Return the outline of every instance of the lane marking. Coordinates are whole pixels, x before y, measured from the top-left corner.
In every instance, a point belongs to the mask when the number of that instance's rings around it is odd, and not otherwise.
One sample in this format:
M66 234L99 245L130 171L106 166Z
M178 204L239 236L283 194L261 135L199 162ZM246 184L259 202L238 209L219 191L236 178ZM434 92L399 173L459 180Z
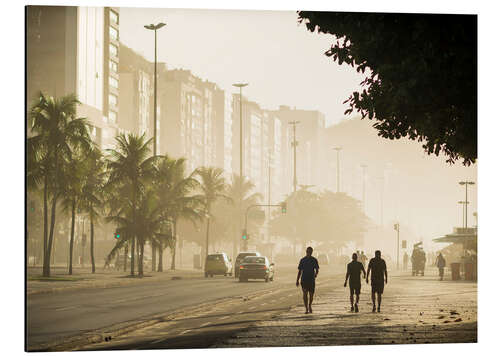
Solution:
M187 333L191 331L191 329L186 329L188 330L185 330L179 333L179 335L182 335Z
M228 318L231 316L222 316L224 317L220 317L219 320L223 320Z
M80 307L79 305L75 306L73 306L58 308L54 310L56 311L61 311L73 309Z
M208 322L204 323L201 325L199 326L202 327L212 324L211 323L211 322Z

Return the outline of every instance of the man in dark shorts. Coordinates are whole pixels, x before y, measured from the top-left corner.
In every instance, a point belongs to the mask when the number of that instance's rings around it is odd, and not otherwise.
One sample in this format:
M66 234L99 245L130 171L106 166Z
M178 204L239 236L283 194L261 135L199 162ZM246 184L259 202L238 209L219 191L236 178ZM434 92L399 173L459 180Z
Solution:
M347 266L347 271L344 286L345 287L347 286L347 282L349 278L351 312L359 312L358 305L361 286L361 281L360 276L363 271L363 278L367 277L363 264L357 260L359 256L354 252L352 256L352 261ZM356 294L356 301L354 305L354 294Z
M303 299L306 310L305 314L312 313L311 305L312 305L315 288L315 278L317 277L319 270L319 266L318 262L316 258L312 256L313 248L309 246L306 250L306 256L301 259L298 268L298 272L296 282L296 286L299 287L299 279L300 279L303 292Z
M375 312L375 294L377 294L377 311L380 312L380 307L383 293L384 289L384 275L385 277L385 283L386 285L388 280L387 275L387 270L385 261L381 257L381 251L377 250L375 253L375 257L371 259L368 266L368 270L366 278L367 284L371 271L372 301L373 305L372 312Z

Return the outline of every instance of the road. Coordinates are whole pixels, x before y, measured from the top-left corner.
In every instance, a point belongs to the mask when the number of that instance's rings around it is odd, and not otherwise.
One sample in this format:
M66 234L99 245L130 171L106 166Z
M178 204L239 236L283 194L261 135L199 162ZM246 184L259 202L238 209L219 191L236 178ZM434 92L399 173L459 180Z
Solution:
M169 280L161 284L146 281L139 285L102 289L89 289L64 293L42 294L30 297L28 306L29 320L29 344L32 350L101 350L284 346L340 345L359 344L477 342L477 283L470 282L437 281L437 276L430 274L424 277L392 276L384 294L382 313L371 313L369 287L363 283L359 314L349 312L348 289L343 288L343 274L322 268L317 284L313 314L304 315L300 291L294 284L296 269L280 269L274 282L253 281L241 283L231 277L201 278L185 280ZM90 337L82 341L82 336Z
M241 311L242 302L249 311L263 308L270 302L268 296L278 295L274 301L281 308L288 308L299 300L300 296L293 283L296 270L290 267L284 270L278 270L274 282L252 281L241 283L231 277L226 277L200 278L181 280L170 280L163 282L148 282L146 277L140 285L105 288L95 288L29 296L27 303L28 350L44 350L47 346L56 344L84 334L107 333L114 330L121 329L130 324L146 323L157 318L177 313L185 317L195 314L201 307L204 312L213 311L220 313L230 314ZM255 301L259 304L254 306Z

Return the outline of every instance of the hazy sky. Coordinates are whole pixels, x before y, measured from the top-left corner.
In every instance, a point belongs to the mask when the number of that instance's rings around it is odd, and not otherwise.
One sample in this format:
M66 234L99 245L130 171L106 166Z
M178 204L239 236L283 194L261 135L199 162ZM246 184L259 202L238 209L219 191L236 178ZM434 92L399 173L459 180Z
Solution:
M158 61L166 62L168 67L190 69L195 75L216 83L225 90L232 90L231 84L240 81L250 82L249 86L244 89L244 95L260 104L264 108L273 109L282 104L303 109L314 109L325 113L327 125L335 123L342 118L347 105L342 103L358 85L362 78L351 66L340 66L323 54L333 42L333 37L308 32L304 25L298 25L296 12L290 11L195 10L180 9L120 8L120 36L123 43L145 56L149 60L154 60L154 39L152 31L144 29L143 24L166 22L167 26L158 31Z

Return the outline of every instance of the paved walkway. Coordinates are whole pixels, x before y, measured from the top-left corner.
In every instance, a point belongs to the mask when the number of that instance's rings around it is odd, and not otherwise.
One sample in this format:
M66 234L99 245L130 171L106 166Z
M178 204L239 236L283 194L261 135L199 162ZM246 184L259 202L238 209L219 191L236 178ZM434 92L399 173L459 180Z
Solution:
M223 342L213 347L300 346L382 344L433 343L477 342L477 283L470 282L437 281L437 276L414 277L407 276L391 277L386 287L383 297L381 313L371 313L370 287L363 283L359 313L350 313L349 290L341 285L319 288L313 307L313 314L304 314L305 310L303 306L299 305L269 321L263 321Z
M125 272L112 269L107 269L97 268L96 273L92 274L89 267L82 268L78 267L73 269L73 274L69 275L66 267L56 267L51 269L51 277L46 280L41 277L42 273L41 267L29 267L27 271L28 280L27 283L27 293L28 295L86 288L96 288L111 287L135 284L139 284L144 281L156 281L178 279L185 279L200 278L204 276L202 270L189 270L185 269L171 270L167 269L163 272L155 272L145 271L143 279L136 277L131 277L129 271Z

